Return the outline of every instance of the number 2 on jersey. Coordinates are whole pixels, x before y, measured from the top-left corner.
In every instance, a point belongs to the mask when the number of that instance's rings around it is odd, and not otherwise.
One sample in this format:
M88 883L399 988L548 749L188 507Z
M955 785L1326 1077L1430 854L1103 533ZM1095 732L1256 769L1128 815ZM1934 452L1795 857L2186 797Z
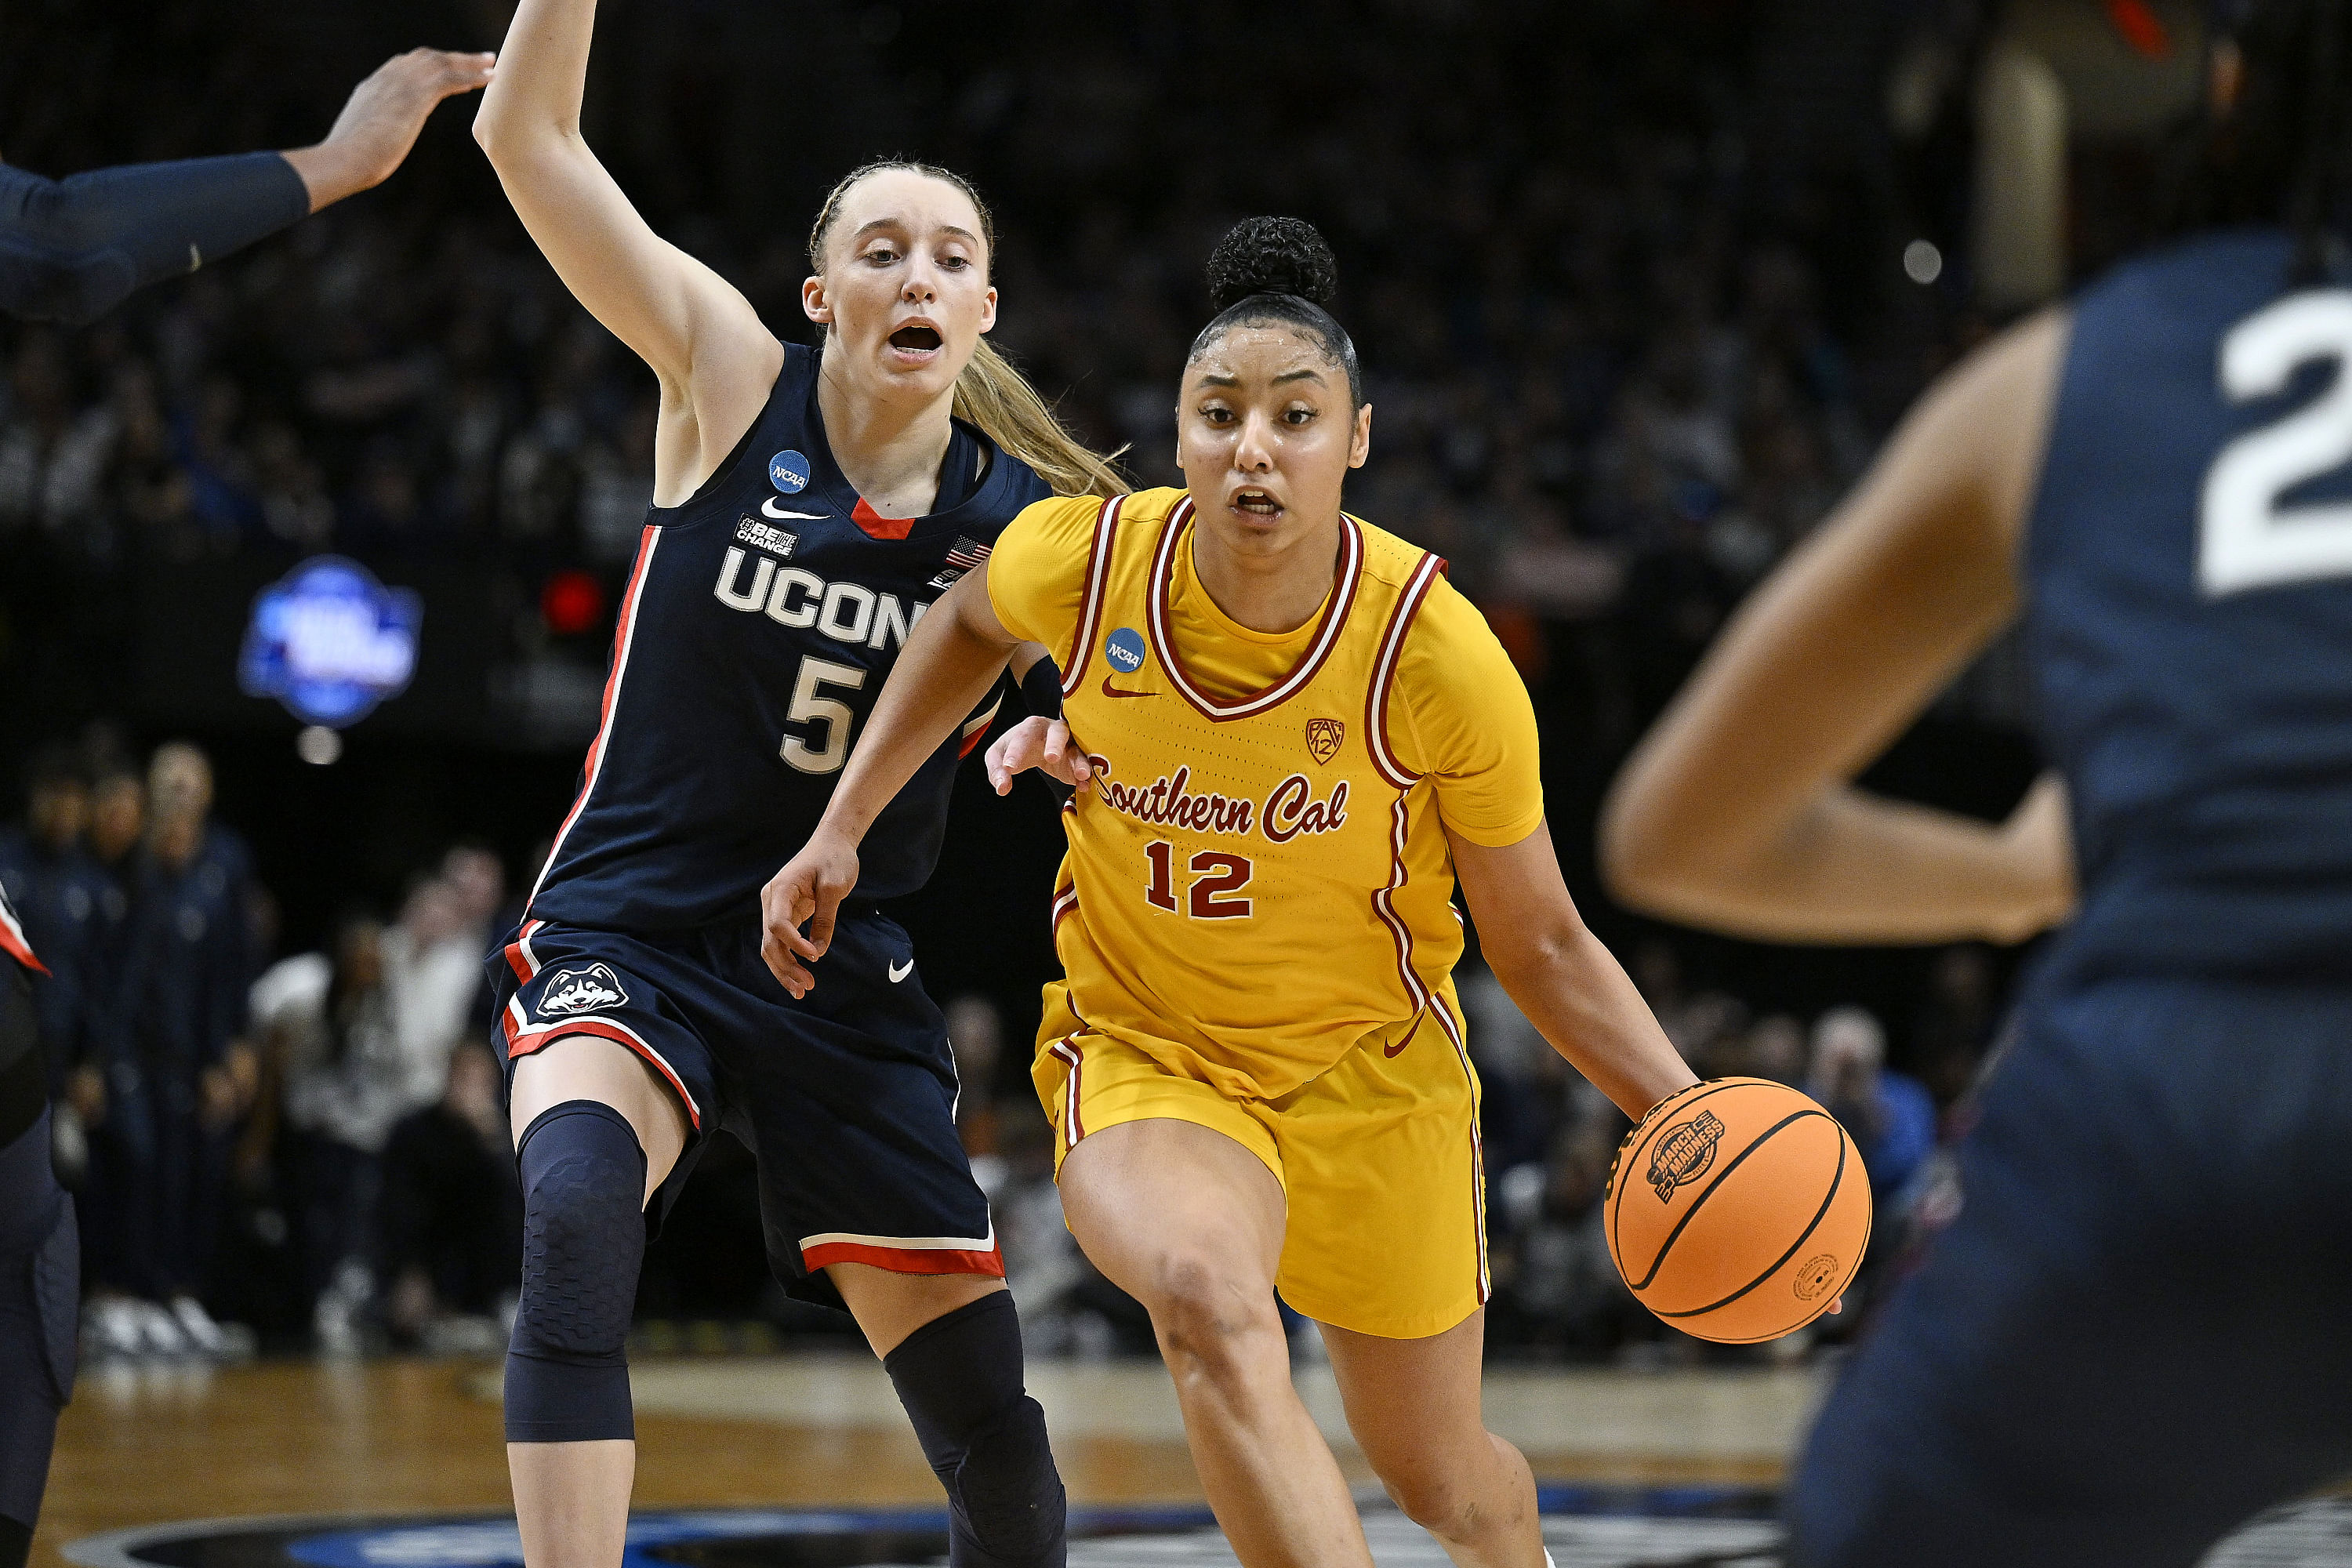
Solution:
M1191 858L1187 867L1196 879L1187 888L1185 909L1192 918L1204 920L1246 918L1254 912L1252 899L1222 897L1245 889L1254 875L1254 863L1245 857L1221 851L1201 851ZM1180 909L1173 887L1173 846L1166 840L1155 840L1146 847L1151 873L1145 891L1148 903L1172 913Z
M2352 461L2352 291L2328 290L2294 294L2238 323L2221 341L2220 387L2231 402L2284 394L2297 369L2315 361L2333 361L2335 379L2307 405L2236 437L2222 448L2207 472L2200 503L2198 584L2208 598L2314 579L2352 574L2352 501L2282 506L2279 499L2290 489Z

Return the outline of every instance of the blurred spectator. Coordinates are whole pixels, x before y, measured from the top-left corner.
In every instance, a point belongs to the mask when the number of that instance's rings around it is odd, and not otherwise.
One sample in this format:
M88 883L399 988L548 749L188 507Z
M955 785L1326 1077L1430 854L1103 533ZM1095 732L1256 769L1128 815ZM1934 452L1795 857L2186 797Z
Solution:
M1933 1101L1917 1079L1885 1069L1885 1034L1876 1018L1859 1007L1840 1007L1824 1014L1815 1024L1806 1089L1812 1098L1834 1114L1853 1137L1870 1173L1874 1200L1885 1206L1920 1169L1936 1147L1937 1120Z
M107 1349L226 1353L231 1344L200 1303L224 1209L229 1151L236 1124L251 1101L258 1060L246 1040L249 859L241 840L210 819L213 788L209 763L194 746L177 742L157 748L148 772L148 829L131 862L129 912L110 969L95 1056L105 1074L102 1134L92 1145L96 1282L116 1293L98 1317L96 1336Z
M957 1078L956 1123L975 1177L984 1192L993 1196L1004 1180L1006 1166L1000 1154L995 1089L1003 1058L1003 1022L994 1004L982 994L967 994L951 1000L943 1010Z
M1996 1027L1995 982L1991 954L1982 946L1963 943L1939 951L1930 971L1928 991L1914 1022L1911 1036L1912 1058L1937 1105L1949 1110L1968 1091Z
M482 963L491 943L491 924L504 898L504 870L495 853L469 843L448 850L436 875L422 878L413 886L397 923L382 936L383 963L411 1105L425 1104L439 1095L449 1053L475 1024L472 1009L482 984Z
M70 747L55 742L36 752L27 773L27 810L24 825L0 831L0 879L24 927L26 939L49 972L49 981L36 988L37 1023L54 1093L62 1088L85 1049L84 1024L94 988L102 984L99 965L105 878L84 847L91 807L88 773ZM80 1146L79 1117L63 1108L72 1125L60 1131L60 1142Z
M296 1211L305 1283L316 1338L321 1348L346 1352L359 1348L358 1327L375 1293L371 1258L383 1153L395 1121L438 1094L440 1075L417 1058L400 1027L385 960L386 932L378 920L360 915L341 923L331 953L300 954L274 965L253 986L253 1016L284 1085L284 1117L294 1136Z
M502 1348L520 1275L522 1209L499 1065L484 1046L469 1040L450 1056L445 1090L437 1101L406 1116L393 1128L383 1152L379 1253L381 1276L386 1282L384 1319L394 1343L447 1351Z

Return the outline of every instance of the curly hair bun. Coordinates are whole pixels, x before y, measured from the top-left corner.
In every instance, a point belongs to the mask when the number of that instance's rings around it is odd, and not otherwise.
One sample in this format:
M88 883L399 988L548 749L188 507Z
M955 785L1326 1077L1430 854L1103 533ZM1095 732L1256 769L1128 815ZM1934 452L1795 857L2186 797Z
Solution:
M1265 293L1290 294L1328 310L1337 294L1337 260L1318 230L1304 220L1285 216L1257 216L1236 225L1219 242L1207 263L1206 275L1213 310L1221 313L1244 299Z

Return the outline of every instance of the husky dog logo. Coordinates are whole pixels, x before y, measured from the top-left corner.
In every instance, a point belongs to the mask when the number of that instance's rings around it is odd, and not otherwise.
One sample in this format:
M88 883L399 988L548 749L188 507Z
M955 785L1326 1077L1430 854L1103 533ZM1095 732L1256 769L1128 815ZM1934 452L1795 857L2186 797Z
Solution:
M1812 1301L1825 1292L1834 1281L1838 1269L1838 1260L1831 1254L1822 1254L1808 1259L1796 1275L1794 1281L1794 1292L1801 1300Z
M1703 1111L1696 1118L1665 1130L1655 1145L1645 1176L1662 1202L1670 1201L1677 1189L1710 1168L1726 1129L1713 1111Z
M1305 731L1307 747L1318 764L1328 763L1339 749L1344 741L1345 728L1343 721L1329 718L1315 718L1307 721Z
M551 975L543 990L536 1009L541 1016L573 1016L625 1004L628 998L613 969L599 962L583 968L565 968Z

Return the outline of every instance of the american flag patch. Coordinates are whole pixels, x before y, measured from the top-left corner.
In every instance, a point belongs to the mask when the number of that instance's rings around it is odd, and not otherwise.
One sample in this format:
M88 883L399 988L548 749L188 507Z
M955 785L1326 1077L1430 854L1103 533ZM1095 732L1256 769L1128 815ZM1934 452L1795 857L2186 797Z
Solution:
M959 536L946 558L946 564L967 572L977 568L991 555L992 547L977 542L968 537Z

